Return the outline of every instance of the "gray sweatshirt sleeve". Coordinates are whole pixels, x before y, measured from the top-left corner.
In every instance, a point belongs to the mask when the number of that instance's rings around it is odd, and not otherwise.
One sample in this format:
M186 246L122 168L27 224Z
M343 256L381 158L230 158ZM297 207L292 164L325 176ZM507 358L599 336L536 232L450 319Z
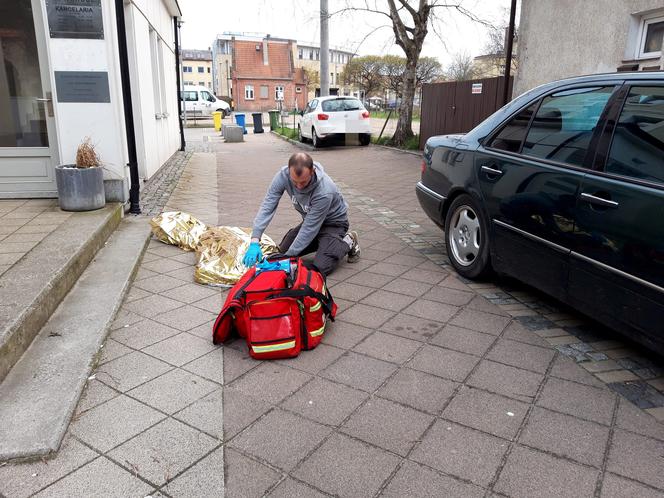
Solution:
M271 221L275 213L286 186L285 181L279 170L274 177L263 200L258 212L253 223L253 229L251 237L260 239L264 231Z
M333 198L332 195L326 195L313 199L310 205L310 209L307 213L302 224L297 236L285 254L291 256L299 255L316 237L326 217Z

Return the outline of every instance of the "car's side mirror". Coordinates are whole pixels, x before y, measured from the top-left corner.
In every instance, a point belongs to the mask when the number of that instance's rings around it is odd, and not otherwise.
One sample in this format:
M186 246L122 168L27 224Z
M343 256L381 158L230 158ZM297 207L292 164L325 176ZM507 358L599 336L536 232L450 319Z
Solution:
M304 112L305 111L300 110L299 112L298 110L298 114L301 116L303 116Z

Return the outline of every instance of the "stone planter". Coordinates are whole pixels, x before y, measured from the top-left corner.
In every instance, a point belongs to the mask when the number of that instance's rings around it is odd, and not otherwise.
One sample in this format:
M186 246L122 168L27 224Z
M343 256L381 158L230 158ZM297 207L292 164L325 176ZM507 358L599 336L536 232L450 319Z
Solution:
M60 209L67 211L87 211L99 209L105 206L105 195L103 177L103 170L101 167L81 168L77 168L73 165L62 165L55 168L56 179Z

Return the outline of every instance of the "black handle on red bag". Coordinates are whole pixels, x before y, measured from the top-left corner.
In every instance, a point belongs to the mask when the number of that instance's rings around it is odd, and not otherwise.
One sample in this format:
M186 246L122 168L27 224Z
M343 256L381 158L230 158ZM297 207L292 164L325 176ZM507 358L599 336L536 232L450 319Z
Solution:
M272 296L269 298L286 297L298 298L303 297L313 297L317 299L321 302L324 311L326 315L331 316L333 300L331 295L326 295L316 291L306 284L297 289L288 289Z

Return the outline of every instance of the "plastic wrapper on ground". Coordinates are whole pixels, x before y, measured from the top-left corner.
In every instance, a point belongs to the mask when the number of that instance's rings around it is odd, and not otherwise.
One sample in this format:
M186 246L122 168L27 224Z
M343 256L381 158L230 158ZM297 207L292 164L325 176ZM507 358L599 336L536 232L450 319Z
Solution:
M197 248L198 261L194 275L195 281L202 284L220 286L233 286L247 270L242 261L244 255L251 241L251 229L227 226L209 228L200 238L200 242ZM278 246L269 236L263 235L260 241L261 250L265 256L278 252Z
M195 251L199 244L202 235L208 230L208 226L199 220L189 214L177 211L178 212L165 212L153 218L150 222L153 233L157 239L165 243L175 245L187 251Z

